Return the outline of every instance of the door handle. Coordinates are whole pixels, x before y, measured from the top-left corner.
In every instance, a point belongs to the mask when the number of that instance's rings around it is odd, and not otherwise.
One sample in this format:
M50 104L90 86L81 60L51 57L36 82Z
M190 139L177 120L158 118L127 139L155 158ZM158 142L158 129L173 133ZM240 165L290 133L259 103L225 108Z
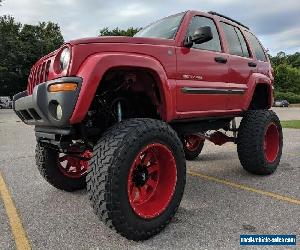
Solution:
M258 65L256 63L252 62L248 62L248 66L251 67L256 67Z
M223 63L223 64L227 63L227 59L223 57L215 57L215 61L219 63Z

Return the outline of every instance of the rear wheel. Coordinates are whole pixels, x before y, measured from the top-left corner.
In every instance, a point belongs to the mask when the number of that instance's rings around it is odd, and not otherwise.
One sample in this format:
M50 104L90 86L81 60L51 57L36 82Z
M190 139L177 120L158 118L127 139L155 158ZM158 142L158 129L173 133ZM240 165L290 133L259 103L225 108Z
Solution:
M109 226L125 237L132 240L145 240L158 233L170 222L178 208L183 194L185 183L185 163L184 154L181 143L174 130L165 123L151 119L130 119L117 124L106 132L98 142L94 148L93 157L90 162L90 167L87 177L87 188L90 201L95 212L102 221Z
M86 187L85 177L87 173L88 165L88 161L91 157L91 151L87 150L81 153L76 146L71 147L66 155L54 149L45 147L40 144L38 144L36 148L36 163L39 171L45 180L53 186L59 189L67 191L73 191L83 189Z
M204 145L204 141L206 141L201 137L197 135L187 135L182 138L182 141L185 154L185 158L188 160L193 160L198 157L202 150Z
M273 111L267 110L258 110L254 111L248 111L243 118L238 132L237 145L238 156L244 169L253 174L264 175L270 174L274 172L279 164L281 158L283 142L282 129L279 119Z

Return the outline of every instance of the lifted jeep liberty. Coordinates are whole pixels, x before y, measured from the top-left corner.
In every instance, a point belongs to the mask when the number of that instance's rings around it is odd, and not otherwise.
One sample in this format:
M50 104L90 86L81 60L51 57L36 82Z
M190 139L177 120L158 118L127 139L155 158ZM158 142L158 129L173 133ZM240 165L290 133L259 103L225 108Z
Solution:
M144 240L160 232L170 221L178 209L184 190L186 178L186 166L185 159L192 160L200 154L206 139L218 145L228 142L236 143L238 155L243 168L252 174L265 175L273 173L279 164L282 152L282 130L279 119L273 111L269 110L273 101L273 71L265 51L260 42L247 27L232 19L214 12L187 11L160 20L139 31L134 37L105 37L74 40L66 43L60 48L37 61L30 73L27 90L14 96L14 111L25 124L34 125L37 142L36 153L36 164L41 174L50 184L59 189L73 191L86 188L93 210L103 222L128 239ZM235 123L235 117L243 117L239 127Z

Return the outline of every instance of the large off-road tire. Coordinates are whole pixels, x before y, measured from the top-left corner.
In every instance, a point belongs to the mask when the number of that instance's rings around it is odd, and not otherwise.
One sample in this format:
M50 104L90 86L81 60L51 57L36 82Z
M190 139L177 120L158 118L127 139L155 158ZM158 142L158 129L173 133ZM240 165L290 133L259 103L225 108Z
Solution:
M172 219L178 208L184 191L186 175L186 168L183 149L181 142L176 133L169 125L160 121L151 119L129 119L115 125L107 131L94 147L93 156L90 162L90 166L87 177L87 185L88 195L92 206L95 212L104 223L128 239L137 241L147 239L161 231Z
M197 135L185 135L187 136L183 136L181 140L182 141L185 154L185 158L188 160L193 160L198 157L202 150L204 145L205 140Z
M86 176L88 164L88 160L82 160L78 157L84 158L83 157L91 158L86 154L88 153L75 155L70 155L60 154L57 150L50 148L45 147L38 143L36 147L36 152L35 156L36 160L36 164L40 173L45 180L53 186L59 189L64 190L70 192L86 188Z
M281 158L283 142L282 129L279 119L273 111L269 110L253 110L246 113L242 120L238 131L237 146L238 155L243 168L248 172L259 175L267 175L274 172L279 164Z

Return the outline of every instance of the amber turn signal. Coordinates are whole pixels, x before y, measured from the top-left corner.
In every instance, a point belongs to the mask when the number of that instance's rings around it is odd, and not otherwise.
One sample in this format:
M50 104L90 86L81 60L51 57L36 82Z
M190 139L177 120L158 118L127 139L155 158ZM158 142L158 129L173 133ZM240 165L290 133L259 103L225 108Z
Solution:
M54 92L69 91L75 91L77 88L77 84L75 83L55 83L57 84L53 84L48 87L48 91L50 92Z

